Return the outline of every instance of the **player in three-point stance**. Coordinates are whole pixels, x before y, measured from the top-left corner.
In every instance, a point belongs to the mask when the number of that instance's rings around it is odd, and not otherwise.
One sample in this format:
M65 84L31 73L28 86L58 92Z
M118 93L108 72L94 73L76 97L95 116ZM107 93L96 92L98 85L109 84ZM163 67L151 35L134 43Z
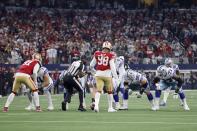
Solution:
M156 77L154 79L153 83L155 87L156 91L155 89L155 110L159 110L159 104L161 93L162 90L166 90L165 89L170 87L175 88L175 93L178 93L180 98L183 103L184 110L190 110L187 104L185 95L182 88L183 81L173 68L167 67L164 65L162 65L158 67L156 73Z
M32 59L30 60L25 61L19 68L16 73L14 77L14 80L12 89L12 93L8 96L7 100L3 109L3 112L7 112L8 110L9 105L11 104L14 99L15 96L17 92L21 86L22 83L26 85L26 87L30 88L33 93L33 98L35 102L36 110L38 112L42 111L41 110L39 102L38 88L37 81L37 75L39 70L41 66L41 55L39 53L35 53L32 55Z

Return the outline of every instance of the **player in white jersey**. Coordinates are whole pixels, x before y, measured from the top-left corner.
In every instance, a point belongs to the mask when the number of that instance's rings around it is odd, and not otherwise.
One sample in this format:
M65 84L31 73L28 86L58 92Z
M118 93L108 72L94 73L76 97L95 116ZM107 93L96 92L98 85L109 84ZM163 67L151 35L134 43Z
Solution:
M46 96L48 104L48 106L47 110L53 110L54 108L52 101L50 90L52 87L53 89L53 81L51 77L49 75L48 69L46 67L42 66L38 72L37 79L38 84L38 88L43 88L44 93ZM24 109L28 110L33 110L34 108L34 102L32 100L32 96L30 92L28 92L28 97L30 101L30 105Z
M125 72L124 63L124 56L120 56L116 58L115 63L116 69L120 82L120 84L115 81L115 79L113 79L114 92L114 96L113 94L115 105L115 109L128 109L128 106L125 104L124 103L127 103L128 99L128 95L126 94L129 94L124 92L129 90L125 90L124 85L124 76ZM119 91L120 91L122 96L123 104L121 108L120 106L119 99Z
M126 70L126 72L124 76L124 85L127 86L132 83L133 84L140 84L140 94L142 95L144 93L146 94L149 101L151 105L151 109L154 110L155 110L154 105L152 92L151 94L150 90L149 83L146 77L140 73L135 71L131 69L127 69L129 70ZM127 103L126 103L127 105L129 104Z
M159 102L161 94L161 91L167 89L169 87L175 88L175 93L178 93L180 98L183 103L184 110L190 110L187 104L184 92L183 91L182 86L183 80L176 74L176 70L172 69L174 68L167 67L164 65L162 65L158 67L156 73L156 77L154 79L153 83L155 86L155 110L159 110Z
M172 59L168 58L166 59L165 60L165 66L168 67L173 68L175 71L178 76L180 74L179 67L178 65L173 63ZM164 94L163 99L160 104L160 106L166 106L168 96L169 96L171 89L171 87L168 87L165 91L164 89ZM178 94L176 93L174 93L173 96L174 98L178 98ZM183 105L182 101L181 100L181 105Z

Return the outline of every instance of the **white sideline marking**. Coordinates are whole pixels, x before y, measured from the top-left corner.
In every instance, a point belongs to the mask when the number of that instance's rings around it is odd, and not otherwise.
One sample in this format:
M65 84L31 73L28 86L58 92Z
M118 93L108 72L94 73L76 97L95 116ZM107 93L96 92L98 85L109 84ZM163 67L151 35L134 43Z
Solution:
M197 123L192 123L176 122L175 123L169 122L146 122L148 121L140 122L119 122L113 121L109 122L105 121L0 121L0 123L83 123L96 124L100 123L101 124L157 124L172 125L197 125Z

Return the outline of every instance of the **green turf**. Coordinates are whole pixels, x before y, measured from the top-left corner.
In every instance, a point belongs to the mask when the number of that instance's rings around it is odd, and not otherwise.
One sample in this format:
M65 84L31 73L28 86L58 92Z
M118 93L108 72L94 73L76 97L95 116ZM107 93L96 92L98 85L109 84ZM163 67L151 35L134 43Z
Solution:
M120 111L113 113L107 113L107 100L106 95L102 95L100 102L100 112L96 113L89 110L89 108L87 112L79 112L76 110L78 107L78 97L76 96L73 97L72 102L69 106L70 109L66 112L60 111L60 104L62 99L62 95L53 95L53 101L56 109L50 112L45 110L47 106L45 97L43 96L40 97L41 104L43 111L38 113L33 111L29 112L23 109L28 105L27 97L22 96L18 97L15 97L14 102L11 104L9 112L7 113L0 112L0 131L64 131L197 131L197 91L192 92L186 92L188 103L192 111L184 111L180 105L179 107L179 100L174 100L170 95L167 107L163 108L159 111L154 112L150 110L150 107L145 96L142 97L144 98L138 99L133 95L129 100L129 111ZM3 97L5 98L0 99L0 105L2 108L7 98L8 97ZM87 105L89 105L90 101L89 95L86 101Z

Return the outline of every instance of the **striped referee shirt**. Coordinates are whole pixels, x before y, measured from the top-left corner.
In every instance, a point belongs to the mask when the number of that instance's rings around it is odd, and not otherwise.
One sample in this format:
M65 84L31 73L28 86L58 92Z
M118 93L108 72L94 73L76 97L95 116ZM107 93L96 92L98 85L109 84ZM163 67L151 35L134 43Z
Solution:
M84 69L84 65L82 61L78 60L79 61L75 61L73 62L65 73L64 76L67 74L71 74L69 75L76 77L79 72L82 71L83 73Z

